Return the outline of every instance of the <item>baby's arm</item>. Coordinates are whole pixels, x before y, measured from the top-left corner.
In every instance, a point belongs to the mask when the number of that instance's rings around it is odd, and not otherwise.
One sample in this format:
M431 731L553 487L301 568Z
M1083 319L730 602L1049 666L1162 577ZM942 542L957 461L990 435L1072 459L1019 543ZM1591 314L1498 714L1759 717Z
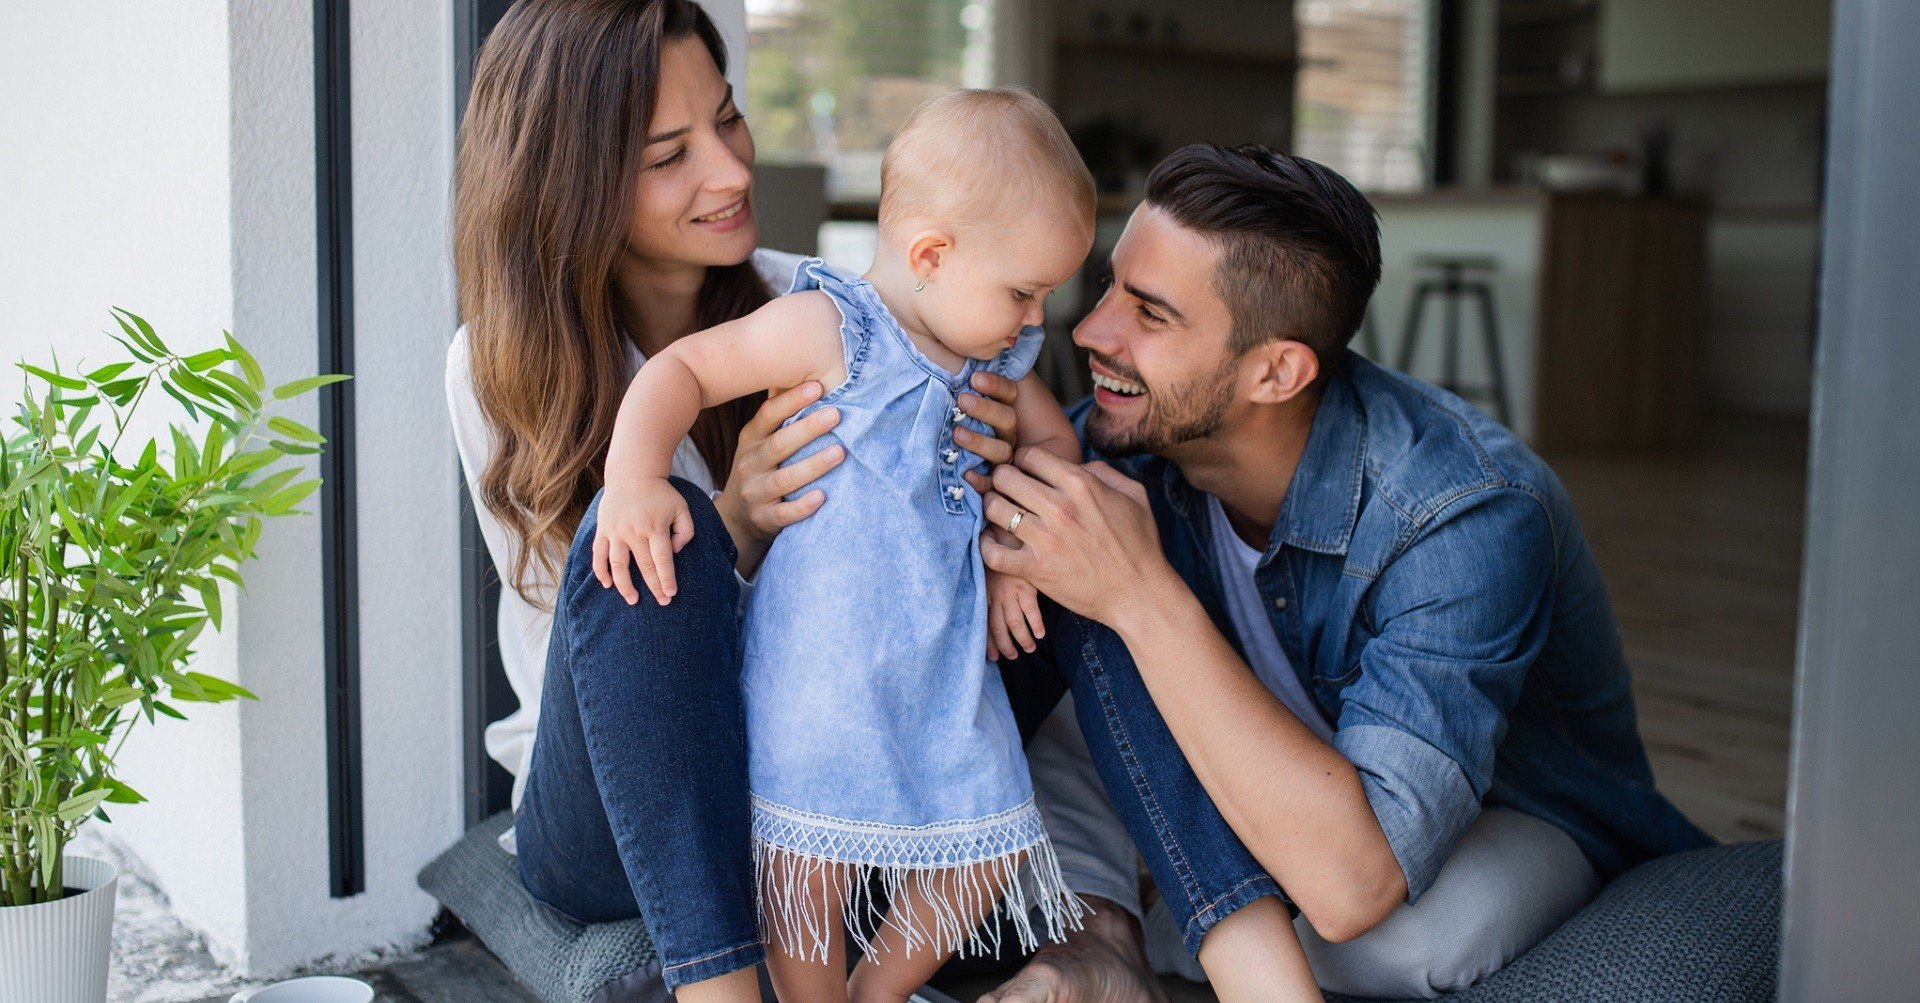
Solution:
M824 293L806 292L777 298L747 316L678 339L641 366L625 394L614 426L605 469L605 491L600 503L594 553L595 573L602 585L615 585L630 604L639 601L629 570L630 559L639 566L645 584L662 606L677 592L671 556L692 537L692 519L684 500L668 481L673 452L703 409L764 389L787 387L812 378L830 389L845 378L839 334L840 311Z
M989 570L985 576L988 595L988 658L1015 659L1021 651L1034 652L1037 640L1045 635L1036 589L1023 579ZM1020 448L1031 446L1052 452L1073 463L1081 462L1081 446L1069 419L1043 382L1030 373L1021 379L1014 405ZM1005 527L989 526L988 532L1001 544L1017 548L1017 534L1009 534Z

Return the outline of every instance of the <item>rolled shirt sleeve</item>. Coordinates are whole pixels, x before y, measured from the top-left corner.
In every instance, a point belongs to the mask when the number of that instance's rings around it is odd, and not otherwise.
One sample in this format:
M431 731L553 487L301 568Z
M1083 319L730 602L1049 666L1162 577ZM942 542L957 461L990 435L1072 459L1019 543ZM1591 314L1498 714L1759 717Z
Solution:
M1428 888L1476 816L1492 778L1495 751L1527 671L1544 646L1550 623L1556 550L1550 515L1537 497L1519 488L1497 488L1466 496L1440 512L1380 574L1365 610L1377 630L1361 651L1359 674L1342 692L1334 745L1357 769L1368 801L1404 874L1410 904Z

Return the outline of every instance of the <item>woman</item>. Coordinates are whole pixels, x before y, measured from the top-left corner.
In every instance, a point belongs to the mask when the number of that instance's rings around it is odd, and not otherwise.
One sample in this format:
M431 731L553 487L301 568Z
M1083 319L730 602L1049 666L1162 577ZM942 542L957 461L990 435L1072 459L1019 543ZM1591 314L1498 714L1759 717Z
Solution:
M714 24L689 0L521 0L497 27L478 58L456 166L455 249L464 326L448 350L447 388L458 446L488 547L507 584L498 622L502 658L522 709L487 729L488 752L514 774L515 832L522 878L533 897L582 922L643 917L660 955L665 981L681 1000L758 1000L754 967L761 959L749 844L736 611L743 583L780 529L812 514L826 499L807 486L841 459L830 449L784 469L778 465L834 424L831 408L784 430L779 426L822 392L817 383L706 412L674 455L675 482L693 506L697 534L677 558L681 590L672 606L631 605L592 579L591 548L602 464L622 392L643 359L687 333L743 315L788 287L798 257L759 249L751 194L753 141L725 80L726 53ZM998 439L956 431L956 442L993 464L1008 460L1015 437L1012 383L983 375L961 406L996 430Z

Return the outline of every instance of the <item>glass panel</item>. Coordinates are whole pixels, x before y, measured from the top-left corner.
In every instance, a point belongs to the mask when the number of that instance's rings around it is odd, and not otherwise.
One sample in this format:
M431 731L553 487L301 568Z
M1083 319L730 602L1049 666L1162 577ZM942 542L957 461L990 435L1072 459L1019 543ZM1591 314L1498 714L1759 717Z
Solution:
M872 199L878 195L880 163L887 143L909 113L924 99L952 88L991 86L993 77L992 45L994 0L747 0L749 49L748 109L758 152L771 161L805 160L828 166L828 194L839 199Z
M1333 168L1365 190L1414 190L1424 187L1430 174L1430 16L1428 0L1301 0L1296 9L1302 65L1297 82L1293 136L1295 153Z

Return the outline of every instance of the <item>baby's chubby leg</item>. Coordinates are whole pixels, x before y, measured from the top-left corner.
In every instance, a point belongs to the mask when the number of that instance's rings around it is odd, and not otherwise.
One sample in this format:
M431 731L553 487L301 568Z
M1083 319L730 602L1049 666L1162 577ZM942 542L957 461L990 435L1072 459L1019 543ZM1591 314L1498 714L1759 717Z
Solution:
M813 907L808 910L821 929L807 929L811 924L768 922L767 969L778 999L800 1003L836 1003L847 1000L847 967L842 920L842 895L838 870L818 866L786 854L773 854L766 862L769 880L762 883L762 910L771 918L782 908L791 908L796 903L777 901L766 893L767 888L790 889ZM823 939L827 955L823 961L817 951Z
M889 905L887 917L872 940L872 956L859 961L849 981L848 992L851 1003L904 1003L954 952L950 950L931 948L919 942L909 954L899 925L908 923L925 938L939 928L935 918L945 913L950 921L958 921L963 938L988 918L998 903L998 889L1005 864L995 863L918 873L908 880L899 899Z

